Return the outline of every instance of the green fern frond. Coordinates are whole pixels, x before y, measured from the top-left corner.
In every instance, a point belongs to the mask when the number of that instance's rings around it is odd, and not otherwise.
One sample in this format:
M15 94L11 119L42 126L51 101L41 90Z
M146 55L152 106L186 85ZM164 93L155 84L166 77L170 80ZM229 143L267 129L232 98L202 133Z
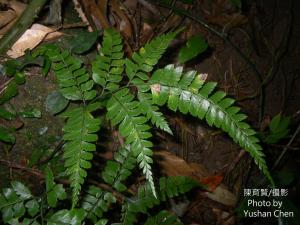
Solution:
M116 152L114 157L114 161L108 161L104 170L102 174L104 181L114 187L117 191L121 192L126 190L127 188L122 182L131 174L131 170L135 167L135 163L136 161L131 152L129 147L125 147ZM103 212L106 212L110 204L115 203L116 199L111 193L102 191L100 188L94 186L90 186L87 193L82 202L82 207L86 210L87 216L90 219L95 223L98 219L102 217Z
M125 60L125 65L126 73L131 81L134 77L138 77L143 80L148 80L148 76L147 73L151 72L163 54L166 50L170 43L174 38L182 29L178 29L177 31L168 33L157 37L152 40L143 47L140 49L138 53L133 53L132 58L132 60L128 59Z
M152 217L149 217L145 224L146 225L170 225L168 224L177 225L183 225L178 218L174 215L167 211L163 210L156 215Z
M97 56L96 60L92 63L93 79L97 84L101 85L102 88L112 91L118 89L119 87L118 83L122 80L122 73L124 69L123 67L124 63L123 56L124 54L122 48L123 48L121 35L113 29L106 29L104 32L103 42L102 43L102 47L100 51L100 55Z
M166 103L169 108L174 111L178 110L184 114L190 113L192 115L201 119L205 119L210 126L215 126L228 133L233 140L250 153L256 163L272 184L274 184L267 167L262 150L262 147L258 144L259 140L255 136L256 132L246 123L243 121L246 119L246 115L239 112L241 108L233 106L234 100L226 97L225 92L219 91L215 92L216 83L212 82L205 83L200 74L198 76L195 70L184 74L182 72L182 67L174 67L174 65L169 65L162 69L155 71L150 81L152 94L154 103L161 105Z
M100 225L101 223L97 220L101 219L100 221L104 222L105 221L102 217L104 212L108 211L110 205L116 202L116 198L109 192L104 191L101 189L97 187L93 186L89 186L87 193L83 199L82 202L82 207L85 211L86 215L86 217L90 219L95 223L98 221Z
M94 83L84 67L82 67L82 61L74 57L67 51L61 51L56 45L44 45L36 54L46 55L52 63L52 67L58 80L60 90L64 97L70 100L81 100L83 104L73 109L67 111L62 114L67 120L65 125L63 128L64 134L63 139L67 142L64 146L64 155L66 171L70 178L72 191L72 207L74 208L77 204L82 185L87 174L86 170L90 168L93 156L92 152L96 150L94 142L99 138L95 133L99 131L100 127L100 120L93 117L92 112L98 109L98 103L87 104L87 100L92 100L96 95L96 91L93 89Z
M113 187L118 191L121 192L125 191L128 188L122 183L129 175L130 177L132 169L136 166L136 161L135 157L133 157L132 153L130 150L130 146L125 146L127 147L122 148L117 152L115 153L114 157L114 161L111 160L107 162L106 166L103 172L102 173L102 177L106 183L110 184Z
M69 176L71 182L73 207L76 205L81 190L81 186L84 182L84 180L87 175L86 169L87 171L91 166L90 160L91 161L93 157L92 151L93 153L96 149L95 143L99 137L95 134L100 128L100 120L93 117L88 107L81 107L69 110L62 115L67 118L67 122L63 128L64 133L63 139L67 141L64 147L64 156L65 162L66 172Z
M136 158L139 165L150 184L154 195L156 195L155 190L151 167L152 162L152 151L150 148L154 145L148 139L153 135L149 132L150 126L146 125L147 118L143 116L141 111L139 109L139 102L134 100L134 96L129 93L129 89L125 88L112 95L107 104L107 118L111 121L112 125L119 125L119 130L121 135L126 138L126 144L130 145L130 148Z
M164 35L156 37L148 43L137 52L133 53L132 59L125 59L125 68L126 74L130 80L130 82L137 86L138 90L138 98L140 102L140 106L141 110L146 117L157 127L171 134L173 134L167 122L163 116L161 112L159 112L157 106L152 105L151 96L143 92L147 91L147 86L144 90L144 81L149 79L147 73L151 72L163 54L166 50L170 43L179 32L181 32L181 29L174 32L170 32Z
M139 106L141 112L146 115L147 119L151 121L151 123L157 127L158 128L172 135L173 134L172 131L169 126L168 123L162 113L158 111L159 108L155 105L154 105L152 101L152 97L150 93L144 93L139 91L137 96L140 103Z
M171 177L164 177L160 178L159 183L158 197L157 198L153 196L150 186L148 184L139 188L137 196L133 199L128 200L128 202L123 206L122 211L122 220L124 225L134 224L135 219L137 213L147 213L148 209L152 208L153 206L158 205L163 201L164 201L168 198L172 198L178 196L187 192L194 188L200 186L196 181L189 177L177 176Z
M88 73L84 67L82 67L82 62L79 58L74 57L67 51L62 51L55 45L43 45L39 50L35 52L35 55L40 54L44 55L48 57L52 63L52 68L54 71L59 83L60 90L64 97L70 100L78 100L85 101L93 99L96 95L96 91L93 90L94 82L90 78Z

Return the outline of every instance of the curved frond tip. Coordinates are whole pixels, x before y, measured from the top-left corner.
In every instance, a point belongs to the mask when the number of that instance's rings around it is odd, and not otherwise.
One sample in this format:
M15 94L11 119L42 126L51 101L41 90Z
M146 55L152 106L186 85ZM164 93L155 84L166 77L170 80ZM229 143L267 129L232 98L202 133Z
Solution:
M248 117L240 112L240 108L234 105L234 99L227 97L225 93L221 91L215 91L216 83L214 82L205 82L202 74L199 74L195 71L184 73L182 67L174 67L174 65L169 65L164 68L156 70L153 75L149 83L151 87L153 102L158 105L162 105L166 104L171 110L176 111L178 110L184 114L190 113L191 115L200 119L205 119L210 126L215 126L228 133L231 138L243 148L249 152L260 169L270 181L272 185L274 184L273 180L269 172L264 158L264 154L262 148L259 144L259 139L255 136L256 132L244 121Z

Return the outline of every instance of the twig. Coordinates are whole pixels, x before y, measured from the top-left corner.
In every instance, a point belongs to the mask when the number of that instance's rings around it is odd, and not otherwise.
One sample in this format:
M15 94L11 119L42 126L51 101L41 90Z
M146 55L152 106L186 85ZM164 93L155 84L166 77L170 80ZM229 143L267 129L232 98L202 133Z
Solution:
M272 170L278 165L283 157L290 147L296 137L300 131L300 123L297 128L292 137L288 143L285 147L281 154L280 155L277 159L272 168Z
M139 3L149 10L152 14L156 15L158 11L153 5L145 0L138 0Z
M300 150L300 147L296 147L284 145L272 144L270 145L273 146L277 148L287 148L291 150L296 151Z
M5 165L10 168L24 171L32 174L42 179L44 178L44 175L38 170L34 169L24 166L17 164L14 163L6 160L2 160L1 158L0 163Z
M56 154L57 153L61 150L63 145L64 145L64 141L62 139L58 144L53 151L50 156L45 159L38 162L37 165L39 166L47 163L52 160L52 159Z

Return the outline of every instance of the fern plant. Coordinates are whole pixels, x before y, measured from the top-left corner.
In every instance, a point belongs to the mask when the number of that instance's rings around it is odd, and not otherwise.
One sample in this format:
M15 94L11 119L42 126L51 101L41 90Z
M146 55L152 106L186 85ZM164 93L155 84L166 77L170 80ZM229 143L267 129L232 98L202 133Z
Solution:
M51 45L47 45L37 51L35 55L45 55L51 60L53 69L57 77L61 93L66 99L81 102L81 104L76 108L67 110L62 116L66 118L67 122L63 128L64 134L63 138L66 142L64 149L64 155L66 171L70 178L72 193L72 208L76 206L81 189L81 187L87 174L86 169L91 168L91 163L90 162L93 157L92 151L93 153L96 149L95 142L99 138L95 133L99 131L100 127L100 122L99 118L94 118L91 113L97 109L98 107L97 103L88 104L88 101L96 97L96 92L93 88L94 84L93 80L89 78L89 76L86 70L82 65L81 60L70 55L70 53L66 51L61 51L57 46Z
M106 212L116 203L122 201L121 223L126 225L135 223L138 213L145 213L154 206L168 199L187 192L200 185L190 178L184 177L159 178L159 185L155 185L155 181L151 166L153 162L153 144L151 140L151 127L155 126L165 132L172 133L167 121L159 110L160 106L165 105L172 110L191 115L200 119L205 119L210 126L215 126L228 133L230 137L253 157L256 163L272 184L274 184L267 167L261 147L258 142L255 131L245 122L246 116L240 112L240 108L233 106L234 100L221 91L215 91L216 83L212 82L206 82L201 75L194 71L184 73L183 68L169 65L164 68L154 68L170 43L180 30L160 36L152 40L137 52L133 53L131 59L125 57L121 37L119 33L112 29L108 29L104 33L101 50L99 54L92 63L92 72L91 76L79 58L55 45L49 44L41 47L33 53L34 57L44 57L49 61L57 79L61 94L72 103L60 116L64 117L66 122L63 128L65 173L69 178L72 195L71 210L61 208L61 202L66 199L65 191L62 185L55 184L52 171L46 168L46 200L39 199L47 204L37 206L49 213L44 217L34 217L36 224L47 222L47 224L80 224L84 221L89 221L98 225L107 223ZM87 176L87 171L92 165L93 154L96 150L96 143L102 122L98 114L104 114L106 119L119 133L125 140L118 152L114 155L114 159L107 162L101 174L102 180L110 189L96 186L89 186L82 188ZM148 182L139 188L137 195L129 198L116 199L115 192L122 193L128 191L127 180L137 164ZM146 224L182 224L174 216L163 211L146 221ZM0 199L0 209L5 214L10 196L4 191ZM16 222L23 217L26 213L11 214L5 221L11 224L12 218ZM23 205L26 199L20 199Z

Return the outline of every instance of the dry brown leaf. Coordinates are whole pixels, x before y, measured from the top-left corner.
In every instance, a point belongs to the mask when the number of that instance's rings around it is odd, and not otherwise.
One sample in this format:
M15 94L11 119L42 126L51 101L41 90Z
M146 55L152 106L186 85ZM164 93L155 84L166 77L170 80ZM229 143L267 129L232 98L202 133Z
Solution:
M205 195L209 198L224 205L229 206L235 206L237 202L237 198L236 197L233 193L229 191L225 185L221 184L212 192L205 192Z
M0 11L0 28L1 28L6 25L10 22L17 16L15 12L12 10L8 10L6 11Z
M88 31L90 32L94 31L93 30L85 14L84 13L83 9L79 2L77 1L79 0L73 0L73 1L75 8L75 9L77 12L82 21L83 22L87 24L89 24L88 27Z
M124 36L127 39L125 40L129 40L132 38L133 34L133 30L131 22L125 11L121 6L119 2L115 0L111 0L110 2L111 6L111 10L113 14L117 17L117 23L120 31Z
M195 167L191 167L188 163L181 158L167 151L155 151L154 157L157 157L158 162L162 171L165 175L172 176L187 176L191 177L200 182L201 178L208 176L208 174L206 170L199 165L198 166L196 170Z
M105 29L110 27L110 25L107 18L107 11L106 13L108 1L85 0L78 0L78 1L81 6L84 13L84 15L88 20L93 29L99 29L99 30L104 28Z
M237 200L236 196L225 187L227 186L220 184L222 180L222 176L219 175L213 176L205 169L205 167L198 163L193 163L189 164L181 158L169 152L165 151L155 151L154 156L160 167L163 174L170 176L188 176L193 178L198 181L202 184L207 185L210 192L204 192L205 196L215 201L223 204L229 206L233 206L236 204Z
M158 156L159 160L158 161L163 173L169 176L188 176L193 178L198 181L202 184L206 186L206 189L212 192L221 184L223 177L222 175L210 175L207 170L203 166L198 163L192 163L188 164L185 160L167 151L158 151L160 152L155 152L155 156Z
M6 6L11 9L15 15L10 22L5 24L5 26L1 29L0 30L0 35L2 35L6 33L13 25L17 20L20 15L22 14L25 9L27 5L21 2L14 0L9 1L5 0L0 0L0 3L4 5L8 5ZM0 17L0 24L4 23ZM2 27L1 24L0 27Z
M13 58L17 58L22 56L25 54L25 50L28 49L32 50L34 48L40 43L44 40L50 40L59 37L63 35L61 32L58 32L51 28L38 24L33 24L31 28L27 30L26 31L18 40L6 54Z

